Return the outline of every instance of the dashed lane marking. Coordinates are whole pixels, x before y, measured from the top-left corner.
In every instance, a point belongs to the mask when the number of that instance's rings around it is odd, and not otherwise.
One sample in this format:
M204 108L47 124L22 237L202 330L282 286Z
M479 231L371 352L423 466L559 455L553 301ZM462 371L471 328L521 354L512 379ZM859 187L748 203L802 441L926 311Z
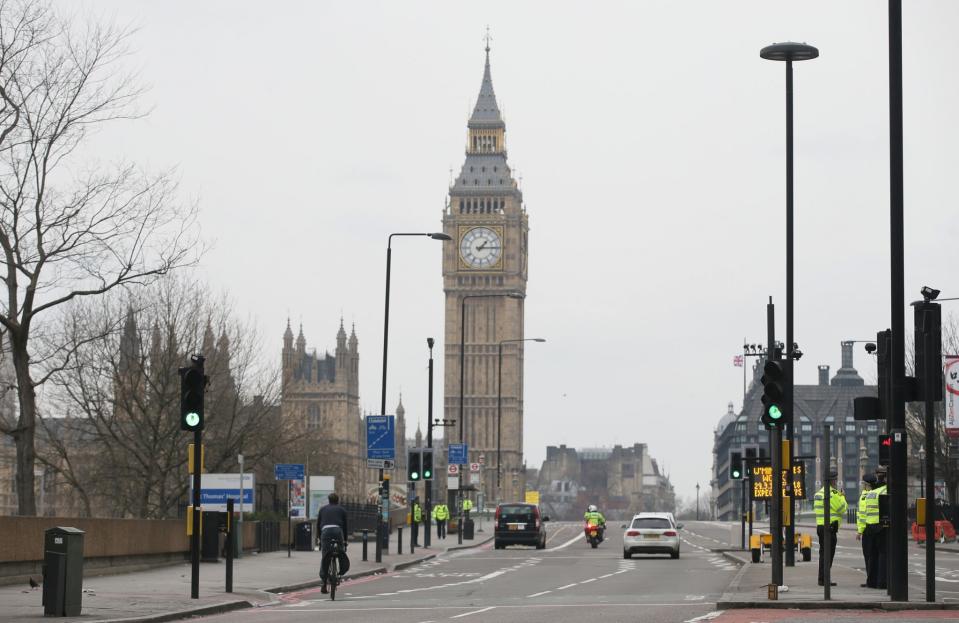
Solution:
M570 583L572 584L565 585L557 588L556 590L564 590L571 587L576 586L576 583Z
M539 592L534 594L528 595L527 598L533 598L547 594L552 592L552 590L547 590L545 591Z
M450 619L453 619L465 617L489 611L495 608L495 606L491 606L482 609L468 612L452 616Z

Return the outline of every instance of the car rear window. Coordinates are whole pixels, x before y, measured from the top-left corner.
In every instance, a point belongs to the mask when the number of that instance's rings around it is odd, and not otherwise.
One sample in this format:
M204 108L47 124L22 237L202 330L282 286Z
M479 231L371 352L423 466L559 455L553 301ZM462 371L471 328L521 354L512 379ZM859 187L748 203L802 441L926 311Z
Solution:
M523 505L505 505L500 507L500 513L503 515L532 514L533 510L533 506Z
M662 518L637 518L633 520L631 527L635 529L669 529L672 527L668 519Z

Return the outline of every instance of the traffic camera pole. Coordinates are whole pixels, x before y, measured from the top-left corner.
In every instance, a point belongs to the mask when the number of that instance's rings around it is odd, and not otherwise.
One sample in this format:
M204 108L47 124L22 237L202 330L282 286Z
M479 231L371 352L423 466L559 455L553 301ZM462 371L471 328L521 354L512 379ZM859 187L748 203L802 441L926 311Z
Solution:
M234 500L230 497L227 501L227 519L226 542L227 542L225 571L226 575L225 580L225 592L233 593L233 565L234 539L234 520L233 516L234 510Z

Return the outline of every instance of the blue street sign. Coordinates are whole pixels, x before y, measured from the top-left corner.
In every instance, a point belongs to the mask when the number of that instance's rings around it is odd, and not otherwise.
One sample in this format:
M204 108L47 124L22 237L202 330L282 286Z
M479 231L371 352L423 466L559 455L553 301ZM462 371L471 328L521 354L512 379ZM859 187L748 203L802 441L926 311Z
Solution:
M305 469L303 464L275 464L275 480L304 480L305 476Z
M448 465L463 465L468 463L468 457L467 444L463 443L459 444L448 444Z
M395 432L393 415L368 415L366 419L367 459L390 460L395 460Z

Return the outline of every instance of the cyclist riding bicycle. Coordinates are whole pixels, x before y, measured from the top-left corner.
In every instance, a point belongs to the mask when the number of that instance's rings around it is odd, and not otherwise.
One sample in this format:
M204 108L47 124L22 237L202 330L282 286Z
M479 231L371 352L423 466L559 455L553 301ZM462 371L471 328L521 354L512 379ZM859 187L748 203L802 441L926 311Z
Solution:
M343 575L349 570L349 560L346 554L346 535L349 534L347 526L347 514L345 509L339 505L339 497L335 492L328 495L329 504L320 509L317 522L320 527L320 538L322 554L320 576L323 583L320 591L324 594L328 593L328 586L329 581L327 577L330 561L330 553L336 543L339 551L339 575Z

